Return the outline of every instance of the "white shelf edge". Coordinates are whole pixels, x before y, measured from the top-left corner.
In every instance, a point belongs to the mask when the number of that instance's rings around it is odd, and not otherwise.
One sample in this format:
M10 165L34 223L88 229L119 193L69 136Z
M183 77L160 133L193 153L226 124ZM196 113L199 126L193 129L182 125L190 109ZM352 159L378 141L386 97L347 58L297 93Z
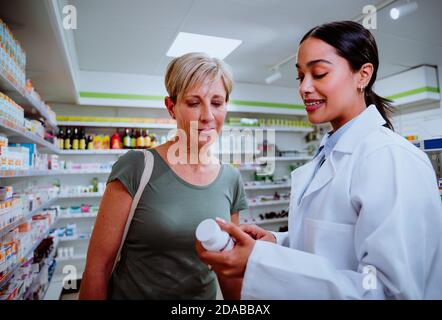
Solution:
M255 203L253 204L249 203L249 208L257 207L279 205L289 204L290 202L290 200L280 200L276 201L268 201L259 203Z
M59 216L59 219L69 220L70 219L85 219L96 218L97 216L97 214L88 214L80 213L78 214L63 214Z
M113 123L109 122L93 122L71 121L58 121L58 126L66 126L73 127L77 126L84 127L95 127L124 128L134 128L157 129L175 129L176 125L172 124L150 123L129 123L117 122Z
M270 184L272 185L256 186L244 186L245 190L265 190L289 188L291 188L291 185L289 184Z
M271 224L275 224L279 223L288 222L288 218L277 218L273 219L268 219L264 220L252 221L248 222L240 221L241 224L251 224L260 225Z
M83 254L78 254L80 255L75 255L67 257L60 257L56 258L56 261L59 262L66 262L78 260L85 260L87 257L87 255Z
M61 175L94 174L110 174L112 170L97 170L93 171L83 170L27 170L29 171L23 170L7 170L1 171L0 169L0 178L8 178L31 177L46 176Z
M103 196L103 194L101 193L85 193L81 194L59 194L57 198L59 199L63 199L80 198L98 198Z
M61 155L105 155L122 154L133 149L102 149L100 150L60 150L59 153Z
M265 130L263 131L269 130L273 130L282 132L305 133L312 132L313 130L312 128L294 127L286 127L282 126L280 127L274 126L276 127L268 126L261 127L255 126L236 126L224 125L223 130L245 129L258 130Z
M59 237L59 239L60 243L64 242L75 241L89 241L91 236L89 235L74 235L76 236L66 237Z

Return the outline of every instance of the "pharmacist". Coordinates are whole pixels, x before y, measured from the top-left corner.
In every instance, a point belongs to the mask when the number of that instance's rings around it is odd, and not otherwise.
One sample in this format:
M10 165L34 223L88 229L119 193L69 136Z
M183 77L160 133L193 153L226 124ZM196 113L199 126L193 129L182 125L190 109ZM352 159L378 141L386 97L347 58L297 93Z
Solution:
M287 233L272 233L255 226L240 226L219 222L221 227L237 240L233 250L220 252L205 251L197 241L196 248L199 258L221 276L243 279L241 293L241 299L442 299L442 208L434 171L427 155L393 131L387 113L388 103L372 91L379 63L376 43L370 32L355 22L346 21L327 24L313 29L302 39L298 52L297 68L301 94L307 109L309 120L314 123L331 122L334 132L325 135L317 154L311 162L293 171L288 228Z

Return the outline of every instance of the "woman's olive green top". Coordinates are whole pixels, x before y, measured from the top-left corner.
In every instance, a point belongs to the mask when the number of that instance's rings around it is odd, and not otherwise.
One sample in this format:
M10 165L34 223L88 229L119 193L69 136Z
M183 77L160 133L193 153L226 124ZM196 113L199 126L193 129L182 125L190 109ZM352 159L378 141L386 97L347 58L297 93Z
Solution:
M247 208L247 203L241 176L238 170L227 164L223 164L216 179L207 186L196 186L185 181L177 175L153 148L154 164L152 175L141 197L129 229L121 254L121 258L110 280L108 295L109 299L215 299L216 295L215 274L198 259L195 249L195 231L199 223L204 219L219 217L229 221L231 214ZM142 152L128 151L114 165L108 181L120 180L132 197L136 194L144 168L144 156Z

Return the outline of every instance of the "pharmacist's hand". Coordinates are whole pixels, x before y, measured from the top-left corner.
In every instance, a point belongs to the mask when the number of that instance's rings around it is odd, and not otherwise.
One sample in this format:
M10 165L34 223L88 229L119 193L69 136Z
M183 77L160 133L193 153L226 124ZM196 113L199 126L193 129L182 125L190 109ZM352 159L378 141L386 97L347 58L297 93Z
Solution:
M245 224L239 226L242 231L243 231L256 240L267 241L272 243L276 243L276 238L273 233L270 232L259 227L255 225L249 225Z
M233 278L243 277L248 260L249 257L254 247L256 241L250 237L247 233L243 232L239 227L232 223L227 223L217 219L217 222L221 228L230 234L236 241L234 248L230 251L216 252L210 252L205 250L199 241L196 241L196 250L199 257L205 264L210 265L215 272L222 277Z

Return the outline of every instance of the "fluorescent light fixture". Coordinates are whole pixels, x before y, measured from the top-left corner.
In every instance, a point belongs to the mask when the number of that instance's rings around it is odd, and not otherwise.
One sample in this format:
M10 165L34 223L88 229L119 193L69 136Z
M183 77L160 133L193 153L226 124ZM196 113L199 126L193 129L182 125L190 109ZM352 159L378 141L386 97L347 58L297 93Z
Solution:
M417 2L409 2L405 4L397 7L393 7L390 11L390 17L394 20L396 20L402 17L412 13L417 10L418 6Z
M212 57L223 59L236 49L242 42L242 40L231 39L190 33L180 32L167 52L167 56L171 57L175 57L192 52L203 52Z
M282 77L282 75L279 70L276 69L272 74L265 79L265 81L267 84L271 84L276 81Z

